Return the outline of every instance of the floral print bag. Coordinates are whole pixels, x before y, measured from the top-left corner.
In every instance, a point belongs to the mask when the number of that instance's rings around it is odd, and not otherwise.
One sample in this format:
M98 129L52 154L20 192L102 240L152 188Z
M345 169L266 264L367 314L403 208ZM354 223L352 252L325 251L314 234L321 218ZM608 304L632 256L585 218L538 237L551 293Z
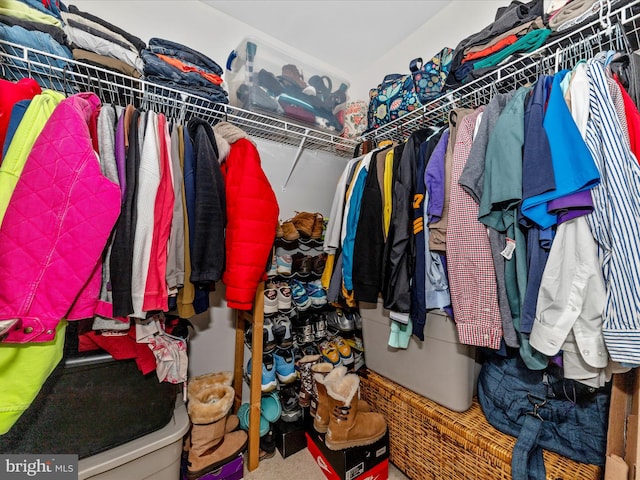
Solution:
M448 75L453 56L453 48L445 47L428 61L423 66L422 58L417 58L411 61L409 66L413 78L415 91L421 103L425 104L436 98L440 95L446 79Z
M367 113L368 130L378 128L422 106L416 94L412 75L408 74L404 75L400 74L388 74L379 86L370 90L368 114Z

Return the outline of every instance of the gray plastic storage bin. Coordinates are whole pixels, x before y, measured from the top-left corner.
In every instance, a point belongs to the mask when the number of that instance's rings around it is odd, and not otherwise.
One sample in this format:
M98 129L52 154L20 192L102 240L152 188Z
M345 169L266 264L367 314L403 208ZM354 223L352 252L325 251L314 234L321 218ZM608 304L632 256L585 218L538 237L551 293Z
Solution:
M180 467L183 439L189 428L190 423L184 402L178 400L171 420L166 426L150 434L95 455L86 458L79 461L79 480L176 480L180 478ZM144 409L144 399L141 399L140 408Z
M479 367L476 361L475 347L459 344L455 323L450 317L437 311L428 313L425 329L425 340L422 342L412 335L408 350L398 349L388 346L390 327L389 311L382 308L381 300L377 305L360 302L360 311L363 322L363 338L366 364L368 368L417 393L455 411L465 411L471 406L476 384Z

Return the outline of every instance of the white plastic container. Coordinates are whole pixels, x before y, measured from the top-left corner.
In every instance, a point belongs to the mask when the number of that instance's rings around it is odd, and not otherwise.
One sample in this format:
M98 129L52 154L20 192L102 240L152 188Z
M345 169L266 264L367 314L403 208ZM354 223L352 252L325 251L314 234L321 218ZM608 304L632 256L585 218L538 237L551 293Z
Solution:
M229 55L226 66L225 80L231 105L245 109L283 118L316 129L334 132L338 135L342 132L344 124L344 111L348 97L349 82L345 79L298 60L260 39L253 37L247 37Z
M413 335L407 350L388 347L390 327L389 311L382 308L380 300L377 305L364 303L359 304L363 323L363 339L365 350L365 360L368 368L409 389L452 410L461 412L470 408L475 390L479 366L476 361L475 347L459 344L455 322L444 313L432 312L427 314L425 330L425 339L422 343Z
M180 478L180 466L183 438L188 430L190 423L186 408L182 401L178 399L172 420L161 429L132 441L98 454L79 460L79 480L92 479L90 480L176 480ZM145 408L142 403L140 408Z

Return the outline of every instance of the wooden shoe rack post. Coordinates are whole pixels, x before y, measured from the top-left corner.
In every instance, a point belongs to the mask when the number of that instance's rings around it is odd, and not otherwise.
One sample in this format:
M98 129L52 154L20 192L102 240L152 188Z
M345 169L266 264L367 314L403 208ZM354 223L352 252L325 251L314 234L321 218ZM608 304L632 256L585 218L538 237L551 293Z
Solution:
M242 402L243 373L244 357L244 335L246 323L253 323L251 346L252 360L251 364L249 429L248 434L248 456L247 467L249 471L255 470L259 464L259 454L261 402L261 387L263 344L264 298L264 283L260 282L257 289L252 312L236 310L236 327L234 373L234 386L235 392L234 411L237 411Z

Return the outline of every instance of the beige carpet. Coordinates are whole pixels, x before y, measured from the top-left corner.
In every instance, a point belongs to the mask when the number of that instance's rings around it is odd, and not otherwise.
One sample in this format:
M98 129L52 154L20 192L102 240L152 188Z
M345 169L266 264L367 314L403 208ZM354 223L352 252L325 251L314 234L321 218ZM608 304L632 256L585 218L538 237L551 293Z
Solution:
M277 450L275 456L260 462L259 467L252 472L248 472L245 461L245 468L244 479L251 480L326 480L326 478L320 469L316 464L310 452L306 448L284 459L283 459ZM389 463L389 480L407 480L407 477L394 466Z

